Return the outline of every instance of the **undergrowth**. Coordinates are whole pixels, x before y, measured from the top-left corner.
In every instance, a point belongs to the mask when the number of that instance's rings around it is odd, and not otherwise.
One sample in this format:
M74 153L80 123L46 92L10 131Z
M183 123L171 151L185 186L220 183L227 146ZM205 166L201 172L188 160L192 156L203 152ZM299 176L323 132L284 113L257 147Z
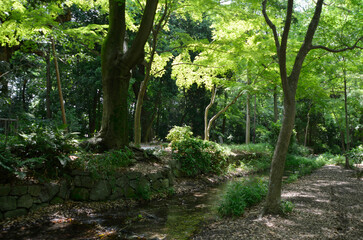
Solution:
M254 205L261 201L265 197L267 193L267 180L260 178L253 178L249 179L244 179L240 181L234 182L229 185L225 194L223 195L221 203L219 204L218 211L222 216L239 216L243 214L246 208Z

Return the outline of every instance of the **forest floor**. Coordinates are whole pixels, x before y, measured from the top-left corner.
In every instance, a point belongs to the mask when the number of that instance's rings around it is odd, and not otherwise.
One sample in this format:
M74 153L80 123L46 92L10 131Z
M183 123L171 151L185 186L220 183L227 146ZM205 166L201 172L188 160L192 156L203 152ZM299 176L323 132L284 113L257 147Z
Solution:
M221 219L207 224L191 239L275 239L343 239L350 240L363 239L363 184L362 179L357 178L354 170L346 170L339 166L328 165L321 168L310 175L306 176L291 184L285 185L283 189L282 196L283 200L292 202L295 206L294 210L290 213L284 216L278 216L268 215L261 217L260 214L264 203L262 203L248 210L243 217Z

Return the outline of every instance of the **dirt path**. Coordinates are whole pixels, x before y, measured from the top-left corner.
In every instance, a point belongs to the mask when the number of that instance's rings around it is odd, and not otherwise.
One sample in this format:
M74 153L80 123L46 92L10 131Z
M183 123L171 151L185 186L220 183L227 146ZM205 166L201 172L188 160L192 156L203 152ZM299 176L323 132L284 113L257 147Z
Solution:
M293 239L344 239L348 240L363 239L363 182L355 176L354 171L344 169L338 166L333 166L329 165L322 168L310 175L304 177L294 183L285 186L282 194L282 198L295 204L295 208L293 212L284 217L276 216L267 216L260 218L257 218L262 208L261 204L249 210L243 218L231 219L222 219L206 226L192 239Z

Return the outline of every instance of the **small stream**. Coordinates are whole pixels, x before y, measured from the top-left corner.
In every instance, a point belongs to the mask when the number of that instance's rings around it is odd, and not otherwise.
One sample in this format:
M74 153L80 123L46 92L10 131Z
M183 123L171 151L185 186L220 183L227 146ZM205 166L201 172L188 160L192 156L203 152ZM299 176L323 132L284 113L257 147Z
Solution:
M186 239L190 236L200 227L203 222L214 219L218 217L216 207L221 195L226 188L227 183L223 183L218 186L201 191L181 196L174 196L168 199L156 200L127 210L119 211L111 211L79 217L73 219L55 218L48 222L36 227L29 229L25 228L17 230L11 230L3 236L7 239L52 239L56 240L75 239L156 239Z

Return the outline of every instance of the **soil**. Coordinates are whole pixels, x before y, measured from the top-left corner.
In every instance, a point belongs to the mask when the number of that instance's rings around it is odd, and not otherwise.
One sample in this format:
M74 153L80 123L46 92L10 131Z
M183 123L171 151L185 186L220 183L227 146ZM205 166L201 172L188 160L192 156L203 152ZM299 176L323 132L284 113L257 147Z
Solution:
M354 170L346 170L339 166L328 165L322 168L309 175L302 178L296 182L284 186L282 197L283 200L292 202L295 206L294 210L290 213L284 216L277 216L269 215L261 217L263 202L247 211L244 216L233 219L221 219L217 221L206 224L192 239L229 239L336 239L344 239L348 240L363 239L363 183Z

